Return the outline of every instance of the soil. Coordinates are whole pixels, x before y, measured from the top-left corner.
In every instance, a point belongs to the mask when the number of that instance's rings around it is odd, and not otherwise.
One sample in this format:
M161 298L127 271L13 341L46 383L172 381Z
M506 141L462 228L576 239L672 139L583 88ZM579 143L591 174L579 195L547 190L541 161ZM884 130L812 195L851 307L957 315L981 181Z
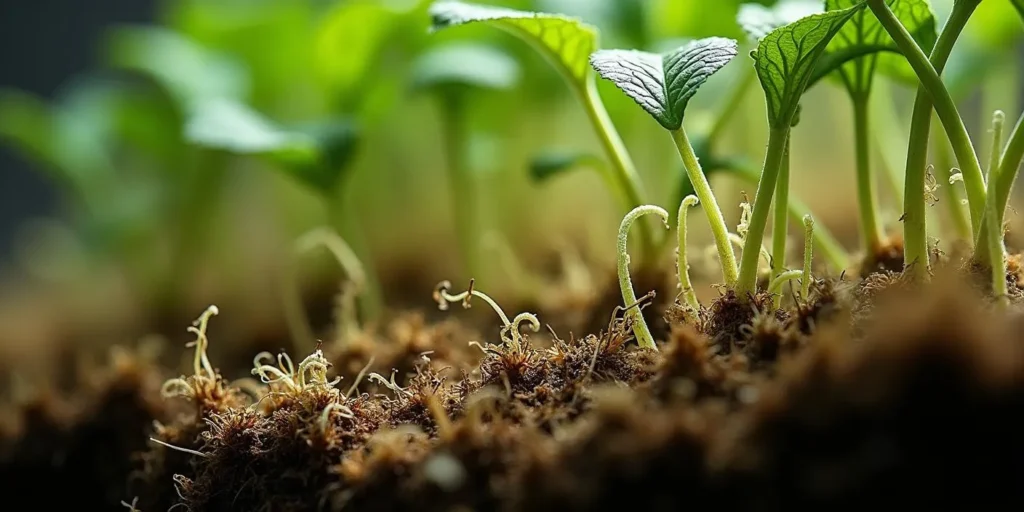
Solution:
M105 364L74 370L70 386L11 400L0 431L0 480L11 496L32 491L33 499L50 510L109 510L122 500L140 510L524 510L678 510L706 506L729 510L778 510L797 506L856 511L879 506L967 508L982 503L1021 503L1024 489L1024 318L1016 304L1001 310L968 273L949 265L937 268L931 283L913 285L900 273L880 269L861 279L820 280L804 304L787 297L777 310L767 294L741 299L728 291L696 315L682 314L657 274L636 292L657 288L658 301L645 307L659 350L637 349L630 322L614 300L595 303L584 335L523 329L522 337L464 324L454 306L441 321L417 311L393 314L383 327L366 327L353 339L333 340L293 360L220 361L161 386L179 375L136 350L116 350ZM1017 291L1020 258L1011 260L1009 282Z

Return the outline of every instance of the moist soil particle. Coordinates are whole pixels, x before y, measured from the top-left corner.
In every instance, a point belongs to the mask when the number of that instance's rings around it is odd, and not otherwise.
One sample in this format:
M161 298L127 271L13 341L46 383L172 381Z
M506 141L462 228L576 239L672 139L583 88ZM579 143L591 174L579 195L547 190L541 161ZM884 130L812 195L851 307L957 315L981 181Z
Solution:
M227 380L213 369L173 381L162 399L158 388L168 373L124 356L76 396L31 400L8 416L16 421L0 435L0 475L14 492L48 482L60 489L47 497L46 507L60 509L106 509L137 497L140 510L164 510L178 506L191 510L621 510L623 502L641 510L676 510L705 505L732 510L781 510L795 505L833 510L861 510L878 505L926 507L1021 501L1024 465L1024 315L999 311L962 278L937 277L929 284L911 287L902 275L879 271L860 283L817 281L808 302L776 310L767 295L742 304L726 293L693 322L672 320L664 305L652 312L669 317L658 351L637 349L622 309L609 308L600 326L583 337L527 336L472 347L457 320L439 323L399 314L370 343L329 346L294 365L264 357L261 375L270 376L268 366L279 368L282 376L263 383ZM346 393L364 368L363 378L351 393Z

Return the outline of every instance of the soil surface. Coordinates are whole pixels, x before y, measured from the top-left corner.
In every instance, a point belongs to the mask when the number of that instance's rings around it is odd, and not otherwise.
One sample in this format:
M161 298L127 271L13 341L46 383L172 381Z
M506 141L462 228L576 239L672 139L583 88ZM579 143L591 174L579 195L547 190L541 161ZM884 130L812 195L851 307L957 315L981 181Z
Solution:
M138 510L244 511L367 510L680 510L705 506L728 510L780 510L793 507L862 511L871 507L956 508L988 503L1022 503L1024 488L1024 319L1016 305L997 307L969 272L942 266L929 284L917 285L882 266L864 279L818 280L805 302L787 296L778 310L766 294L744 299L727 292L696 314L682 309L657 273L637 281L637 296L656 288L657 301L640 304L659 342L657 351L638 349L621 303L599 296L586 313L586 335L542 329L467 326L456 304L437 322L437 311L393 313L384 324L359 329L353 336L310 348L307 354L252 353L256 360L208 361L205 348L218 342L200 334L186 375L179 375L138 350L114 350L106 364L71 368L70 382L47 393L11 394L0 427L0 478L10 497L31 491L41 505L54 510L110 510L123 500ZM1021 266L1014 259L1008 282L1016 291Z

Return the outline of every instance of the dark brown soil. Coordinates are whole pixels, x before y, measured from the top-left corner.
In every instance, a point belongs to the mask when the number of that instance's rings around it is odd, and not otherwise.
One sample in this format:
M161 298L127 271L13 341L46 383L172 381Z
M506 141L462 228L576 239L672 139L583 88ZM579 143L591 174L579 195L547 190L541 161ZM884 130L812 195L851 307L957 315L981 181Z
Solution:
M647 308L653 317L667 317L658 351L639 350L618 302L609 308L588 336L524 333L521 339L494 329L477 337L460 325L455 307L446 321L434 323L416 314L397 314L384 329L363 331L364 338L327 345L301 363L261 360L286 375L268 384L227 380L214 370L185 377L169 388L180 396L161 399L159 388L168 373L124 353L68 398L39 398L5 416L17 421L0 435L0 475L13 496L48 483L57 491L44 494L46 508L104 510L137 498L140 510L375 510L678 510L704 506L736 510L828 509L861 510L882 504L918 508L1019 502L1024 496L1024 350L1024 314L998 309L963 278L939 273L931 284L911 286L901 274L877 271L864 280L815 282L810 300L778 310L761 294L744 303L727 292L693 320L668 313L667 301Z

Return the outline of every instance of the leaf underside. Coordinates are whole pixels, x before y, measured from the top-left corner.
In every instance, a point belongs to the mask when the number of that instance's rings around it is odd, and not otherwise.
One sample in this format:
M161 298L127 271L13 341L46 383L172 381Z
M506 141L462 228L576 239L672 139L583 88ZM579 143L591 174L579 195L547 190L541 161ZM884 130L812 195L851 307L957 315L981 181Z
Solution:
M900 53L898 47L872 13L866 9L861 9L845 24L826 49L828 55L835 55L863 50L864 55L842 63L838 62L832 63L833 69L819 67L818 74L826 74L835 70L850 94L863 97L870 91L876 69L895 78L914 83L917 79L912 69ZM930 52L937 38L935 17L927 0L887 0L887 4L919 45L926 53ZM826 0L826 10L831 11L852 8L863 2L859 0Z
M790 127L797 111L800 99L810 81L817 62L832 39L842 28L864 5L812 15L772 31L762 39L754 53L755 68L766 97L770 125L774 127Z
M591 55L591 64L601 77L613 83L653 117L666 129L675 130L681 127L686 106L695 93L712 75L731 61L738 54L736 41L725 38L712 37L693 41L673 51L661 54L629 50L601 50Z
M737 22L750 41L755 42L760 40L773 30L794 22L804 17L822 12L820 1L812 0L783 0L771 7L755 3L741 4L737 16Z
M432 19L432 30L440 30L448 27L482 22L501 28L530 43L570 80L577 84L582 84L589 74L588 59L597 47L597 29L575 18L552 14L527 12L504 8L478 5L454 1L442 1L432 5L429 12Z

